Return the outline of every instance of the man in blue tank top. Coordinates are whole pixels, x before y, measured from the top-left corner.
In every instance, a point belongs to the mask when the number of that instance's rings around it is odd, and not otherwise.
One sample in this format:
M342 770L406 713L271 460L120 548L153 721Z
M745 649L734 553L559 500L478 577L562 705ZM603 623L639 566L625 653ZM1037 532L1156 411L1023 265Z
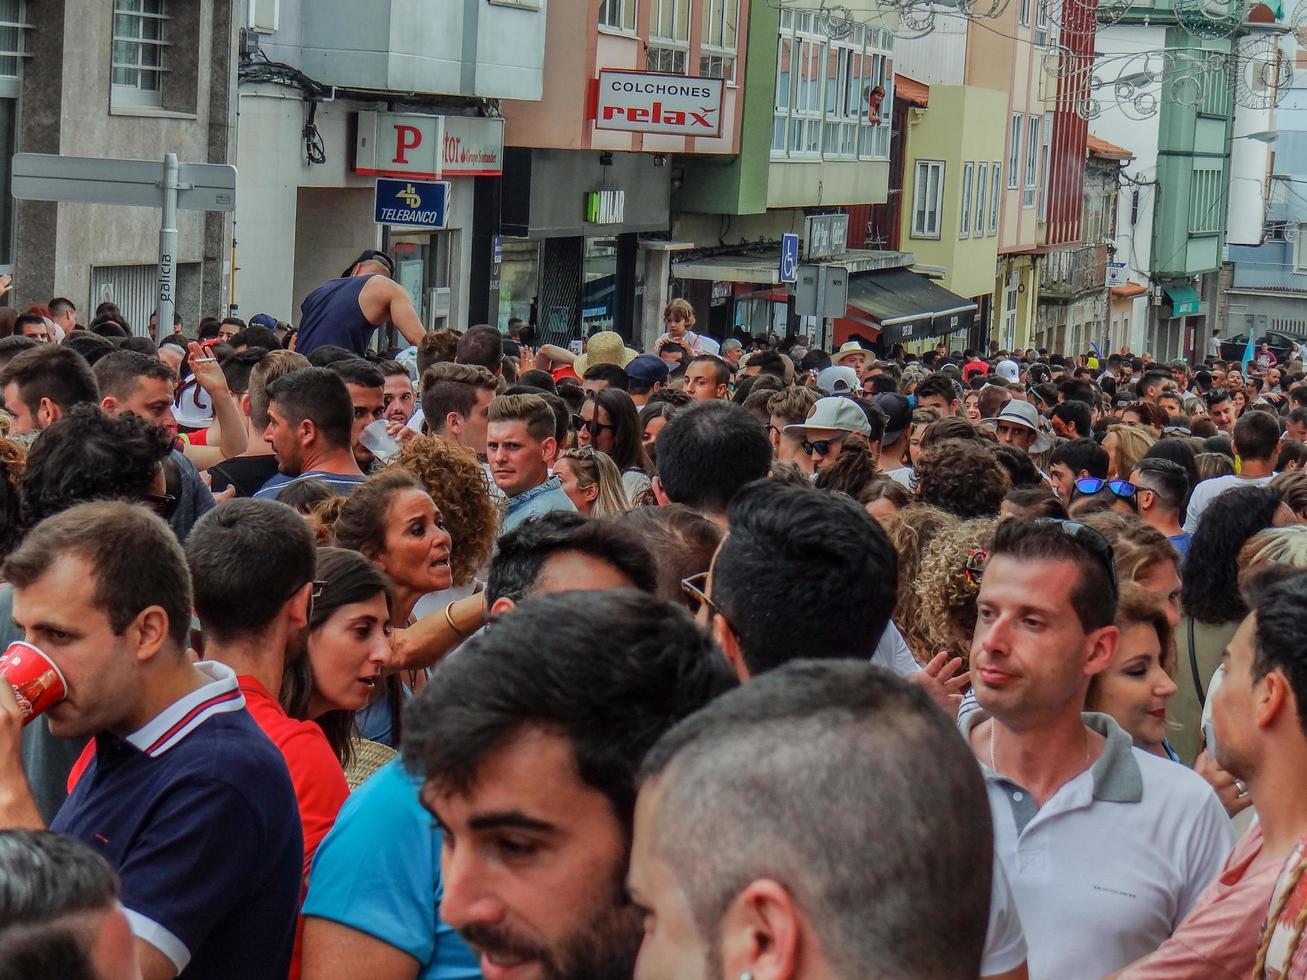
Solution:
M393 265L389 256L380 251L366 250L346 269L341 278L331 280L310 293L302 303L295 350L307 356L320 346L337 345L363 356L373 331L387 321L392 323L410 344L419 344L425 331L406 289L392 279Z

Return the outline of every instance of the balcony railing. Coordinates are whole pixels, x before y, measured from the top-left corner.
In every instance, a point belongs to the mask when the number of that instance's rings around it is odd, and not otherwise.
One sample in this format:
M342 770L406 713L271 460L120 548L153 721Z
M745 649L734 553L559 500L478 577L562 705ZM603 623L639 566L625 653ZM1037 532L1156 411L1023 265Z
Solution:
M1069 301L1085 293L1105 288L1106 282L1107 245L1089 245L1073 249L1055 251L1046 255L1041 265L1040 298Z

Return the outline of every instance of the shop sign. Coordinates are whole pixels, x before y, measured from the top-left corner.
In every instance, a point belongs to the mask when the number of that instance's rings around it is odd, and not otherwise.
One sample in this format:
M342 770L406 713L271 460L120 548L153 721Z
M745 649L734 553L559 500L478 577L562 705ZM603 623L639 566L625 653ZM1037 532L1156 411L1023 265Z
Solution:
M812 215L805 217L804 260L811 261L843 255L847 252L848 214L843 212L834 214Z
M721 136L724 79L695 77L659 73L601 69L599 73L595 111L595 129L672 135L714 137Z
M448 208L450 186L448 182L426 182L396 179L378 178L374 198L374 220L379 224L397 226L441 229L447 226Z
M495 118L372 112L358 112L354 172L362 174L433 179L451 176L486 176L502 174L504 120Z
M624 222L624 191L620 190L589 191L585 196L585 221L594 224L620 224Z
M443 116L442 157L442 176L493 176L503 174L504 119L500 118L461 116Z
M1110 287L1124 286L1127 282L1127 264L1123 262L1108 262L1106 271L1107 277L1107 285Z

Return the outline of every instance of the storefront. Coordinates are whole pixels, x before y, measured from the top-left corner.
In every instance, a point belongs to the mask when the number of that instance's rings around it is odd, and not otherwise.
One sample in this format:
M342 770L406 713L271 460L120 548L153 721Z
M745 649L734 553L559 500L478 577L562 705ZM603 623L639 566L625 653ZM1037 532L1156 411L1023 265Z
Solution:
M641 336L640 300L644 284L638 260L638 233L666 231L669 222L670 170L662 156L636 153L549 150L508 147L505 157L499 253L498 323L503 330L514 317L532 324L536 343L565 343L598 330L616 330L629 340Z
M317 105L314 126L322 147L320 160L304 161L304 103L257 90L242 91L238 162L236 294L242 315L264 312L295 323L304 297L321 283L337 276L363 248L380 248L394 257L397 280L406 287L424 324L430 329L478 321L488 306L496 206L484 206L485 188L494 188L503 165L503 120L480 116L413 112L377 113L345 100ZM402 227L376 220L376 181L384 176L414 182L415 191L432 182L447 182L445 221L441 227Z

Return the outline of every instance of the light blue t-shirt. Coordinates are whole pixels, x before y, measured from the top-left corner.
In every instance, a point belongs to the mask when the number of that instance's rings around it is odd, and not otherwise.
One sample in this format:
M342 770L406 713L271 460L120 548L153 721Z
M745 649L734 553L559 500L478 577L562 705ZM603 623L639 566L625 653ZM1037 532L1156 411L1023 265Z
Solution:
M442 836L418 800L419 781L408 774L399 759L394 759L353 792L341 809L334 826L318 847L309 875L309 888L301 914L333 921L365 933L415 958L419 964L418 980L472 980L481 976L476 954L437 914L443 897L439 863Z
M546 481L518 495L508 498L505 504L505 514L501 530L501 534L512 530L529 518L559 510L576 512L576 508L562 487L561 480L556 476L550 476Z

